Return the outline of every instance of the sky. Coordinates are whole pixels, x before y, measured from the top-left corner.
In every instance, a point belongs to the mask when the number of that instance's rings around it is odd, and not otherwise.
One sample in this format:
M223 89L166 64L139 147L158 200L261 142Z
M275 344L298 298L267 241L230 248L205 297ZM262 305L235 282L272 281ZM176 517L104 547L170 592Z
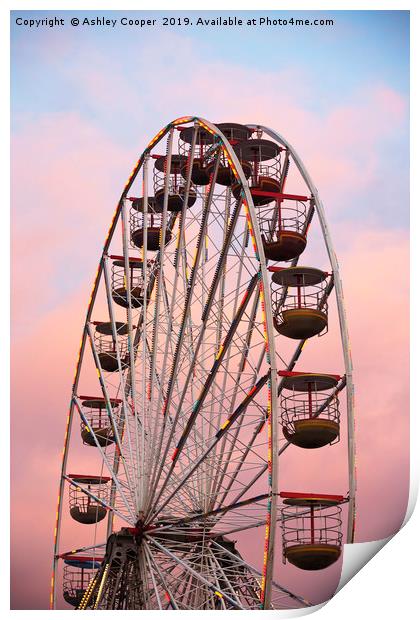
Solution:
M119 26L112 28L89 26L29 29L15 24L16 17L97 17L97 12L12 12L11 22L12 94L12 508L12 609L47 609L48 602L54 519L64 427L76 357L90 289L110 219L124 184L141 151L161 127L176 117L192 114L214 121L256 122L274 128L296 147L318 188L325 207L342 273L355 371L358 486L357 542L373 540L395 533L404 518L408 489L408 290L409 20L407 12L298 12L282 11L281 17L334 18L334 27L213 28L160 26L151 30ZM130 17L161 19L163 12L127 13ZM280 16L273 12L234 13L238 17ZM100 17L119 19L123 12L100 12ZM192 16L214 17L222 13L202 13ZM27 527L29 505L33 526Z

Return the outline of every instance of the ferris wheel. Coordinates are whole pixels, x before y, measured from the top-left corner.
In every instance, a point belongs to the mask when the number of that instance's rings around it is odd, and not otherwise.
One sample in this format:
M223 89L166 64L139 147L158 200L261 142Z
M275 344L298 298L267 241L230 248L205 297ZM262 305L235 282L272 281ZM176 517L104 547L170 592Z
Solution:
M51 608L67 605L80 609L285 609L311 605L303 596L282 585L282 570L322 571L341 558L343 542L353 542L355 511L355 460L352 368L341 282L323 208L316 189L296 151L281 135L261 125L214 124L197 117L182 117L168 124L149 142L126 183L106 237L88 306L74 379L66 427L56 521ZM285 450L299 450L310 466L312 454L337 443L344 453L346 489L307 488L303 477L300 488L289 490L281 473ZM342 356L330 370L305 366L303 349L308 340L314 348L324 334L339 340ZM326 264L300 266L301 256L309 252L314 219L318 220ZM334 296L338 329L328 331L328 307Z

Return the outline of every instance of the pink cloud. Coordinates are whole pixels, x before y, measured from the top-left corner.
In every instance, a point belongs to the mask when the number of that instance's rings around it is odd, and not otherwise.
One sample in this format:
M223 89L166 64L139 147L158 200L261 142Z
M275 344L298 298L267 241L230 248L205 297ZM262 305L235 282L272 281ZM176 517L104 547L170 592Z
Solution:
M404 235L379 230L373 233L360 232L354 235L341 259L355 366L358 461L359 474L357 540L382 538L396 531L405 512L408 456L407 358L406 289L407 240ZM32 606L46 608L50 560L45 550L51 544L64 424L86 300L87 291L83 287L64 304L45 314L35 325L30 336L15 344L13 374L15 379L13 433L13 509L15 516L12 531L12 542L14 549L13 573L19 581L33 573L32 565L23 551L30 548L37 564L37 580L32 579L25 595L16 587L14 596L30 601ZM314 490L328 492L345 492L347 484L344 470L325 468L326 463L334 461L344 448L343 443L337 446L311 455L311 469L299 450L291 447L281 459L280 487L289 490ZM319 575L314 579L301 574L288 576L285 585L292 587L296 578L311 600L320 601L334 590L339 578L339 564L330 570L331 580ZM316 369L321 350L325 370L335 371L336 351L331 339L325 338L305 349L305 368ZM37 519L37 536L34 544L33 529L24 528L27 503L34 506ZM35 488L27 474L28 469L37 472L39 483ZM394 294L389 282L399 282L398 294ZM20 378L26 376L25 390L19 390ZM64 536L70 545L72 532L68 530ZM38 361L28 367L28 359ZM387 355L393 351L392 364ZM336 328L332 314L332 330ZM402 319L395 323L395 315Z
M333 207L345 193L355 195L358 188L365 188L375 180L383 154L382 142L403 129L407 121L408 100L384 83L375 82L352 93L345 102L335 105L331 104L326 111L307 106L307 102L313 100L312 76L298 64L293 62L274 71L264 67L245 67L232 60L203 62L192 39L173 32L168 32L153 50L153 72L147 72L147 83L142 78L142 64L138 73L125 71L114 59L101 55L93 45L85 43L83 56L74 44L67 40L62 51L49 58L49 65L62 68L67 78L100 115L108 117L123 115L129 118L133 132L143 138L145 112L153 108L156 125L148 133L153 134L170 119L187 114L197 114L216 122L233 119L239 122L258 122L278 129L299 151L325 197L331 197ZM174 48L180 58L188 59L188 68L180 79L179 68L170 62ZM145 36L153 45L153 38L145 32ZM90 60L89 64L85 63L86 54ZM144 136L143 144L151 136Z
M88 283L92 279L109 222L110 215L118 200L127 170L131 170L133 156L117 146L99 130L74 114L61 114L27 127L13 138L12 178L13 201L12 260L13 279L12 298L15 321L26 321L29 299L33 313L59 302L59 291L63 284L62 273L69 275L78 268L81 276ZM36 144L37 157L32 156Z

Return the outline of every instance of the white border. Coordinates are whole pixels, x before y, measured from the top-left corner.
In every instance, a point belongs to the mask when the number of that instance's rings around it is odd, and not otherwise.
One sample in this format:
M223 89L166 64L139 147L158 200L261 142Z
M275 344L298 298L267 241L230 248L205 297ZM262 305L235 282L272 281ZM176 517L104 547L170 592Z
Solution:
M386 620L398 616L414 617L413 611L417 608L419 536L420 532L420 512L418 507L413 516L402 530L352 581L352 585L342 589L318 614L323 620L336 619L338 615L344 620L360 615L364 618L379 616ZM354 10L411 10L411 52L412 126L411 167L415 172L418 159L418 141L413 138L419 135L418 111L419 107L418 87L419 11L414 1L399 3L394 0L341 2L285 1L281 5L273 0L261 2L258 7L246 0L240 1L213 0L209 5L201 4L199 10ZM32 1L6 1L1 4L0 40L3 48L0 60L3 87L9 83L9 10L16 10L140 10L183 10L196 9L197 5L190 0L176 3L176 9L170 0L151 2L143 1L140 7L138 1L92 0L88 3L77 0L59 2L39 1L36 7ZM1 125L4 138L1 164L3 199L6 205L9 201L10 162L7 136L10 135L10 104L4 95L1 102ZM408 515L412 513L417 496L419 465L418 446L415 440L419 435L418 411L413 411L411 418L411 482ZM8 231L10 222L7 208L3 208L3 220L0 228L2 277L3 291L7 288L9 281L9 251L10 245ZM9 343L6 329L6 341L2 341L1 376L3 403L8 408L9 382L7 352ZM3 467L3 493L9 495L9 440L8 433L4 432L1 437L1 455ZM412 263L415 275L419 262L419 220L418 209L412 210ZM412 325L412 386L418 374L419 365L415 354L419 334L414 319ZM3 578L1 582L1 608L7 613L9 609L9 578ZM2 511L2 530L8 539L9 523L7 511ZM413 291L411 308L413 319L418 313L417 292ZM9 308L4 303L1 307L1 318L4 324L9 323ZM46 614L44 610L35 612L13 611L14 617L29 613L42 617ZM8 552L1 555L5 566L1 574L8 575ZM416 197L414 183L412 174L411 188L412 195ZM416 402L413 391L412 403ZM7 541L3 548L7 550Z

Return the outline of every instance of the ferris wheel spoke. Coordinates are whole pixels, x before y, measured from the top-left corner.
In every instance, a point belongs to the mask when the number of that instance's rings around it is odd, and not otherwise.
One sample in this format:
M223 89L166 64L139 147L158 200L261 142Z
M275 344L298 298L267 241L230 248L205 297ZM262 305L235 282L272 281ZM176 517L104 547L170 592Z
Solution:
M59 557L62 558L66 557L70 557L73 555L75 555L85 551L97 549L105 547L107 543L103 542L104 543L99 543L92 545L86 546L60 553Z
M260 584L256 577L248 568L234 562L228 555L218 553L211 545L209 549L214 561L219 568L224 577L224 581L230 585L230 589L234 591L246 607L248 609L261 609L260 592ZM225 563L226 569L222 568Z
M237 199L234 208L221 249L219 250L220 254L205 304L202 315L201 320L205 321L209 314L220 279L221 273L226 265L227 253L232 241L233 234L237 224L242 204L242 199Z
M185 281L188 281L186 249L185 230L186 209L187 209L188 198L191 186L192 175L194 160L194 152L196 144L198 131L198 124L195 122L188 159L184 197L179 233L178 244L175 251L175 271L178 272L177 268L181 256L182 264L182 272L185 276Z
M245 222L245 230L235 235L234 229L229 235L229 243L224 246L219 250L212 240L211 242L216 253L211 258L219 258L217 262L217 273L221 269L225 269L226 261L229 256L237 258L239 263L239 270L237 276L237 286L229 295L236 295L236 291L240 288L240 284L242 280L242 274L245 269L249 278L251 278L255 270L253 265L252 268L244 261L245 251L247 247L247 222ZM239 222L239 216L242 205L242 201L238 199L236 206L239 210L235 216L235 209L232 218L232 225L237 226ZM236 265L231 265L226 271L226 275L234 271ZM235 246L235 242L241 245L240 252ZM203 287L207 290L207 284L203 279L202 283ZM213 294L213 281L209 289L211 294ZM219 255L221 253L225 255L221 262ZM206 310L211 306L207 301L205 308ZM233 305L233 315L236 309ZM230 249L231 254L228 253Z
M153 380L156 362L156 353L160 307L161 296L163 287L162 282L164 278L163 273L163 269L165 254L165 248L166 234L162 233L160 237L159 262L156 271L157 282L155 307L152 336L152 357L149 378L149 400L153 402L154 383ZM165 175L164 186L162 222L162 231L166 231L168 208L168 204L170 177L169 171L171 170L173 139L173 135L174 129L171 127L168 138L166 150L165 168L169 172Z
M213 540L211 544L213 549L217 549L218 550L229 557L233 560L240 566L246 567L249 570L255 575L261 578L263 573L244 560L239 554L235 554L230 551L223 546L218 543L217 541ZM272 585L276 588L281 591L285 594L297 600L305 606L310 605L304 598L297 595L293 593L284 587L274 580L272 580Z
M181 343L188 323L191 322L191 313L190 311L194 287L197 277L199 277L199 271L198 267L203 247L204 232L208 218L213 195L218 164L217 159L215 173L212 180L209 191L207 195L203 211L194 259L186 291L186 298L178 340L170 378L168 384L168 390L167 399L165 405L165 410L168 405L172 390L174 374L178 368L179 358L179 353L181 349ZM185 239L184 242L180 247L185 247ZM181 240L183 239L183 234L180 234Z
M231 197L229 190L225 199L225 210L223 220L224 224L223 231L223 243L207 299L203 308L202 320L205 319L214 300L217 287L219 287L219 299L218 306L214 314L217 327L217 337L215 349L215 355L219 350L222 337L222 328L224 317L225 289L225 283L227 275L226 264L228 249L232 242L240 211L242 204L242 199L237 199L230 221L229 220L230 201ZM207 503L212 495L209 494L212 481L217 479L213 476L214 467L216 463L217 454L214 454L208 467L207 482ZM219 389L221 395L225 394L229 365L232 357L229 355L222 385ZM239 294L239 286L237 286L233 307L233 312L235 315ZM220 427L222 412L222 407L218 407L218 413L216 427ZM212 393L211 400L214 404L216 383L212 385ZM210 439L211 428L209 424L209 441ZM220 272L223 274L219 277Z
M133 341L133 345L136 356L141 336L144 332L144 325L147 325L147 303L143 308L139 315L139 322L135 329L135 333ZM149 282L147 292L147 296L151 295L153 289L156 281L156 272L154 269L149 275L149 279L146 274L146 283ZM177 219L177 214L171 212L168 223L168 231L172 232ZM157 250L156 262L159 263L160 250ZM130 377L127 380L127 385L129 385ZM145 229L145 235L147 232L147 223ZM145 239L146 245L147 243L147 239Z
M203 246L204 231L208 217L214 189L220 155L219 153L216 163L215 171L212 180L209 191L206 197L206 202L203 211L202 221L200 226L200 230L198 238L194 261L192 268L188 285L187 294L176 350L170 377L168 383L168 387L164 412L166 415L166 410L170 399L174 381L174 376L178 368L180 352L182 348L181 345L188 319L191 319L190 310L193 290L197 276L199 262Z
M146 386L146 368L151 366L151 355L150 348L147 342L147 316L146 312L147 304L144 304L139 323L135 334L134 343L136 357L141 335L143 335L143 357L142 361L143 375L143 386ZM145 213L147 201L144 199L148 196L146 170L144 173L144 181L143 212L144 220L146 224L144 236L145 247L147 248L147 217L145 217ZM147 296L151 292L155 284L157 275L156 268L151 272L150 283L147 289L148 291ZM155 446L155 432L153 432L153 437L145 444L149 446L150 454L149 461L152 467L153 459L152 446ZM177 213L171 213L168 224L168 231L172 230L177 218ZM147 390L143 389L143 411L147 411L144 402L146 398ZM156 260L158 265L160 261L160 248L158 249ZM143 259L143 274L146 267L146 263ZM145 157L145 167L147 169L148 157ZM156 424L155 429L157 428L158 416L155 416ZM159 389L159 398L161 398L162 391ZM147 255L143 249L143 258ZM147 348L148 358L146 358L146 350ZM169 345L170 338L166 339Z
M149 557L149 552L147 547L145 544L145 560L146 564L149 568L148 573L152 582L153 589L158 607L161 611L163 608L162 603L157 583L154 574L155 570L151 560Z
M198 415L212 384L213 384L216 374L222 363L228 349L232 341L238 326L241 320L253 291L257 283L257 276L254 276L250 282L243 300L238 312L233 321L217 354L213 365L201 391L199 398L194 405L194 409L180 438L177 444L175 453L172 459L174 466L176 464L190 431ZM179 406L178 413L182 404L182 398ZM189 375L191 374L191 369Z
M192 574L187 573L183 568L178 574L176 580L174 580L173 589L174 594L177 598L179 606L183 609L187 609L196 608L195 601L198 588L197 581ZM177 568L175 562L173 569ZM172 570L172 574L176 571Z
M224 529L221 531L218 530L218 535L224 537L229 536L234 533L243 532L253 529L261 528L266 526L266 518L263 519L255 520L248 519L250 521L242 525L236 526L229 529ZM276 518L276 522L280 524L287 519L281 516ZM303 511L298 515L302 517L306 515L310 514L310 511ZM230 524L226 524L225 527L226 527Z
M140 587L143 593L142 594L144 601L144 605L145 609L152 609L153 595L156 595L156 592L154 588L154 584L151 578L152 574L149 568L150 565L145 551L142 549L139 555L140 573ZM150 581L153 583L150 586Z
M235 406L242 375L244 371L250 349L250 345L253 333L258 305L260 300L259 291L257 291L252 309L250 315L246 337L246 342L239 361L237 374L234 381L234 391L231 400L229 415L233 413ZM215 477L212 491L212 495L215 499L222 485L224 477L234 449L246 410L244 410L238 422L237 428L231 439L223 470L219 478L219 482ZM226 433L220 446L219 467L221 466L222 458L225 452L228 436ZM220 503L223 503L226 492ZM254 381L257 378L255 374Z
M191 469L184 476L180 482L169 494L152 515L154 517L161 512L163 508L167 505L208 456L220 440L228 431L240 415L248 406L251 401L256 397L259 392L267 382L269 377L268 373L255 384L255 385L235 411L226 421L217 432L209 446L195 463ZM172 461L166 480L168 480L174 469L174 464Z
M182 527L190 523L197 521L203 522L212 517L219 515L223 515L228 512L237 510L250 505L256 504L266 499L270 496L270 493L266 493L238 502L205 512L201 513L197 513L189 517L184 517L174 521L167 525L163 525L159 526L158 534L166 530L180 526Z
M191 301L199 262L203 246L203 233L206 223L213 194L220 157L220 151L216 160L215 170L206 199L206 202L203 211L202 221L198 237L195 257L191 272L181 324L172 364L172 368L169 377L167 391L163 411L164 419L167 416L175 383L176 373L177 373L182 349L182 340L184 336L190 314ZM161 462L152 483L156 488L169 450L174 431L179 415L179 408L172 425ZM160 494L155 502L159 500Z
M217 355L212 368L203 386L201 393L187 422L180 439L177 444L172 460L172 464L165 480L155 501L155 507L165 488L177 462L181 452L203 404L218 370L228 349L254 289L257 283L258 277L256 274L249 284L241 305L234 320L231 325L218 354ZM177 421L185 394L185 388L181 397L181 401L174 419ZM192 373L191 367L185 384L187 385ZM173 432L170 433L169 442L172 438ZM197 348L195 354L197 355ZM166 452L167 455L169 447Z
M228 419L229 424L223 429L223 433L218 432L217 437L218 441L222 440L221 445L226 437L230 435L229 445L233 446L233 449L229 451L228 457L224 456L224 461L219 462L214 471L214 478L218 484L217 489L211 491L211 505L221 507L236 480L239 472L252 473L252 470L263 460L258 452L254 450L253 444L260 433L266 420L266 416L258 423L250 439L241 441L231 427L236 421L236 428L241 425L241 431L245 432L249 426L255 426L255 420L253 415L249 421L244 421L246 411L254 395L251 391L235 411L233 415L231 414ZM266 382L266 381L257 383L258 392ZM232 472L228 470L228 466L235 466L236 462L236 469ZM216 445L214 441L209 447L210 451ZM252 456L256 461L256 465L252 461ZM262 445L266 445L263 440Z
M174 609L179 609L178 605L170 587L168 583L153 556L149 548L149 546L146 542L145 547L146 553L151 565L153 566L159 578L161 584L164 590L164 591L168 598L170 603Z
M232 316L231 321L233 321L237 311L237 306L239 299L241 287L242 271L245 264L244 255L247 242L247 237L248 229L247 222L245 222L245 230L242 236L241 251L238 255L239 261L239 266L235 288L233 294L234 295L232 307ZM231 236L230 243L232 243L232 239L235 238L233 232L238 219L239 211L242 201L238 199L228 230L232 233ZM224 261L219 261L216 270L225 269L228 248L229 244L225 243L222 249L222 254L225 253ZM214 292L208 299L206 306L206 311L210 306L210 302L214 304ZM244 350L249 346L246 340L240 343ZM228 317L223 314L223 321L229 321ZM253 277L250 271L248 271L249 277ZM249 331L248 333L245 337L249 336Z
M304 224L303 229L305 235L308 233L313 217L315 213L315 202L313 197L311 197L309 210L308 211Z
M248 457L254 456L261 459L253 449L255 440L261 432L266 420L264 416L254 429L252 436L245 442L240 441L235 432L232 435L228 434L230 447L228 457L224 457L224 461L221 461L218 467L218 474L217 478L218 484L216 489L212 491L213 505L222 506L228 494L232 488L242 470L250 471L252 464L248 461ZM244 420L247 409L243 409L235 427L241 426L241 431L251 425L255 426L255 420L245 423ZM237 463L234 471L228 471L228 465L235 465L235 461ZM223 454L222 450L219 451Z
M318 417L328 406L328 405L346 385L346 377L344 377L338 385L336 389L333 393L313 414L314 418ZM239 501L239 500L258 480L268 469L268 465L264 464L254 477L241 491L235 498L235 501ZM278 457L291 445L289 441L286 440L282 447L278 450ZM280 395L282 387L281 381L278 390Z
M242 490L235 498L237 502L257 481L268 469L268 465L265 464L249 483ZM305 344L307 340L301 340L295 350L287 367L287 371L291 371L299 358ZM324 295L327 297L331 292L333 288L333 282L331 279ZM279 457L286 449L290 444L287 440L277 453ZM282 388L282 381L280 381L277 392L277 396L280 396ZM322 411L317 411L314 416L315 417L319 415ZM321 299L319 306L320 307L323 302ZM345 383L341 386L341 390L344 387Z
M179 273L178 266L180 258L180 254L183 254L183 249L185 245L185 239L184 235L188 197L191 184L191 179L193 163L193 158L191 154L194 150L198 128L197 124L195 124L187 170L187 176L182 210L179 225L179 233L177 246L175 252L175 275L173 285L173 293L170 311L168 314L168 336L166 340L162 368L162 376L165 376L170 342L169 331L174 309L176 296ZM166 417L164 414L163 419L163 427L160 435L155 464L150 476L150 484L148 490L148 496L145 508L147 509L152 498L152 490L159 461L158 459L161 452L163 438L166 421ZM156 440L158 428L158 421L160 416L156 414L153 434L152 445L156 446ZM163 395L163 391L160 391L156 411L160 413ZM175 356L177 350L175 347Z
M217 575L220 574L223 579L223 583L225 583L229 592L239 606L241 604L239 599L232 585L230 576L228 577L221 564L213 552L210 546L209 551L210 555L209 560L216 578L216 582L219 592L222 588L219 579L218 581ZM227 608L222 597L221 602L225 610Z
M185 561L180 558L174 553L150 536L146 535L147 538L151 545L157 548L164 554L182 566L186 571L192 575L201 583L208 587L213 593L218 592L236 609L244 609L241 605L236 602L230 595L223 591L218 591L216 585L204 577L197 571L193 568Z
M188 491L189 487L187 483L190 478L209 454L216 444L216 443L220 438L220 434L206 452L194 463L192 463L192 467L184 477L180 478L175 474L173 474L174 481L173 479L172 487L174 490L171 498L167 498L165 505L174 497L177 496L177 500L181 501L181 497L180 493L182 489L184 494ZM238 455L240 455L240 462L242 462L242 453L246 446L238 445ZM254 466L250 462L248 468L250 472ZM201 474L201 479L205 478L203 471ZM247 455L251 450L245 450ZM234 423L232 417L229 422ZM241 413L239 409L238 414ZM222 492L224 489L222 486ZM192 502L192 503L194 507L194 502ZM161 506L162 509L165 506ZM257 458L260 459L259 455Z
M144 411L142 419L139 415L137 397L137 388L135 372L135 353L133 339L133 322L132 299L130 280L130 261L128 243L128 234L127 201L124 200L122 206L122 238L124 262L124 268L126 287L126 293L128 305L127 310L127 317L128 329L127 338L129 358L130 389L132 397L133 412L136 423L135 442L137 471L136 492L137 510L139 510L143 500L144 472L144 450L145 442L144 419ZM137 422L139 427L137 429Z
M222 323L224 311L224 302L226 271L224 264L222 271L222 275L220 279L218 306L215 313L216 321L216 328L215 339L213 347L213 355L217 355L221 345L222 339ZM223 396L226 385L227 376L225 373L222 387L214 380L210 395L210 420L216 419L216 428L220 427L222 412L222 408L217 402L216 395L216 391ZM209 495L212 478L212 472L214 468L215 453L212 453L204 465L206 471L204 485L201 502L207 508L210 497ZM225 203L224 223L223 236L226 242L227 225L229 212L230 202L227 197ZM208 424L207 438L202 443L201 451L205 445L205 441L210 441L213 430L212 425ZM196 439L197 425L194 425L192 430L194 443L197 443ZM205 294L205 290L203 287L202 296L202 308L204 312ZM203 280L205 274L203 264ZM204 427L201 432L204 436ZM195 397L191 401L196 402ZM204 421L204 415L203 417L202 426Z
M237 479L257 437L261 432L263 427L266 422L266 415L257 425L248 443L244 449L243 456L238 463L233 473L229 475L229 479L225 488L221 490L222 483L226 475L227 464L229 463L235 443L237 439L237 435L235 432L235 436L231 444L229 455L220 480L219 487L216 494L222 490L223 492L222 497L219 499L218 506L222 506L233 485ZM244 410L237 424L240 426L244 415L246 414Z
M160 240L159 255L159 263L156 267L156 298L152 334L152 350L150 363L149 380L149 384L147 390L147 395L150 402L153 402L153 395L155 383L154 379L156 371L157 337L160 308L160 303L162 290L163 268L163 264L165 256L165 249L166 233L162 232ZM168 212L169 178L169 173L165 178L163 201L162 224L162 230L166 231ZM144 467L144 455L145 447L143 430L142 441L142 469L140 474L142 487L141 504L140 510L144 511L146 500L147 502L146 493L146 479ZM170 128L167 144L167 151L165 164L167 170L171 170L173 134L173 127ZM144 301L144 306L147 306L147 295ZM142 210L146 209L144 202ZM145 410L143 407L143 416L145 416ZM132 367L134 374L134 360ZM145 259L147 263L147 254ZM145 390L145 384L142 389Z
M183 497L181 501L185 502L187 498L190 500L191 506L194 506L197 501L197 495L198 495L197 491L198 481L195 481L195 485L184 486L184 480L186 475L183 471L179 473L173 472L173 483L178 489L182 489Z
M129 420L129 410L127 400L127 392L128 392L126 380L122 367L120 352L120 346L118 333L114 314L112 294L110 282L109 267L109 257L105 256L103 262L104 279L107 298L108 310L112 328L112 334L114 341L118 367L118 374L120 382L120 388L122 399L122 409L125 422L122 421L121 427L114 433L117 440L117 444L119 452L115 459L113 471L117 472L119 465L119 456L125 463L125 459L121 442L121 433L125 429L127 433L127 442L129 455L131 463L135 462L134 458L131 432ZM124 466L127 479L131 481L131 486L137 503L138 500L137 493L137 488L132 477L131 472L129 476L126 465ZM114 421L113 426L113 431L115 431L117 426ZM111 407L111 417L113 417Z
M235 533L247 531L253 529L261 528L266 526L266 518L254 522L250 522L244 525L234 527L227 529L223 529L220 531L218 531L219 535L225 537ZM276 519L278 523L281 523L281 519L280 517Z

